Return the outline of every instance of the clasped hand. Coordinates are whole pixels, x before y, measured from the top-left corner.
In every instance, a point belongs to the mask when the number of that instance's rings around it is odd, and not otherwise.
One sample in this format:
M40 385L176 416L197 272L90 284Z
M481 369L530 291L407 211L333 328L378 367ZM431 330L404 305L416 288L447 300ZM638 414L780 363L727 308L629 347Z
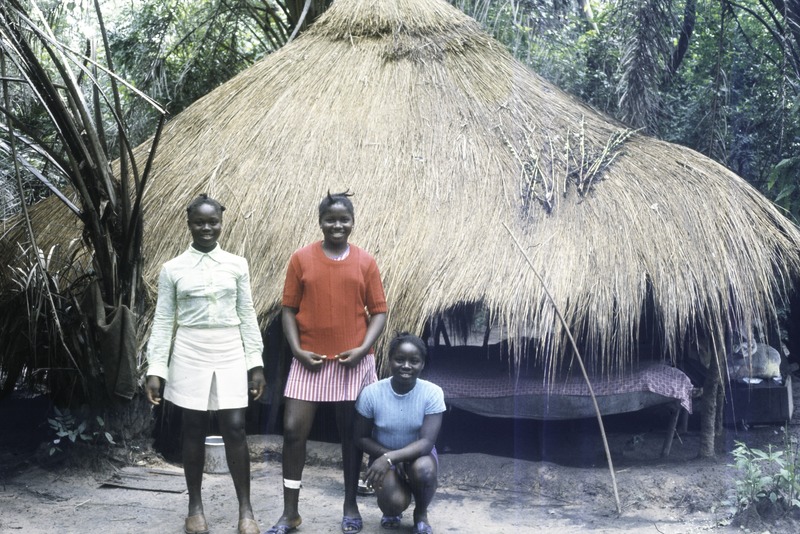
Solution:
M296 352L294 356L305 368L311 371L315 370L321 367L326 360L333 359L349 368L355 367L367 352L359 348L355 348L340 353L336 355L322 355L309 351L301 350Z

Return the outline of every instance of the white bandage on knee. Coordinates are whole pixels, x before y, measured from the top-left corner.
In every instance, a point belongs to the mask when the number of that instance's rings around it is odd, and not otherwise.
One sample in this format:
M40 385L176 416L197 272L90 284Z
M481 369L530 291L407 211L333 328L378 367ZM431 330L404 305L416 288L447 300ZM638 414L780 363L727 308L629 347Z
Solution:
M291 489L295 489L299 490L301 488L302 482L299 480L291 480L283 478L283 484L285 488Z

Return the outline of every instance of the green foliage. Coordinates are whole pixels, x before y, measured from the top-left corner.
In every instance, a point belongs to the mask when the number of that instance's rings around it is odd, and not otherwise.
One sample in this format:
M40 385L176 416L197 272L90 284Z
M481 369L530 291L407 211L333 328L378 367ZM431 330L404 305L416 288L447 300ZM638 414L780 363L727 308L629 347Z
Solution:
M140 0L124 5L120 11L114 13L114 23L109 35L110 48L117 71L141 90L165 105L171 114L177 114L197 99L284 44L288 35L288 25L281 3L270 0L212 0L208 1L160 0ZM136 138L139 142L151 133L154 120L153 110L134 101L128 113L129 123L136 128Z
M488 33L506 45L514 56L540 74L560 87L590 102L605 111L616 107L615 88L612 81L618 62L618 43L613 35L596 31L577 10L577 6L571 2L546 3L533 1L516 3L474 0L450 0L454 5L477 20ZM601 27L608 18L610 11L600 11L594 20Z
M541 75L596 108L634 126L646 126L648 134L693 148L729 167L787 210L796 220L800 220L800 170L796 164L796 154L800 152L800 118L798 114L800 87L800 21L797 13L774 8L779 4L754 0L699 2L692 0L610 0L591 3L594 16L589 22L578 1L545 4L536 0L521 2L500 2L496 0L450 0L479 21L487 31L503 43L519 59Z
M73 414L69 408L60 409L54 406L54 415L48 419L48 423L55 436L51 441L48 453L52 456L57 453L65 451L65 447L69 447L82 443L94 445L116 445L111 433L105 430L105 420L99 416L92 417L87 406L83 404L77 414Z
M152 136L161 115L160 111L141 98L133 88L149 96L174 115L202 96L284 44L290 32L286 3L282 0L159 0L101 1L109 53L99 44L103 35L93 1L40 0L35 3L53 34L64 46L110 68L130 84L116 87L120 101L120 117L125 124L128 141L134 147ZM47 109L20 84L9 86L13 111L22 121L17 127L29 137L39 137L43 143L59 143ZM20 198L5 173L0 172L0 216L7 216L18 211L22 200L29 205L47 196L51 192L23 169L24 198ZM91 103L91 113L97 113L107 131L106 141L110 160L121 156L126 140L114 133L117 117L100 101ZM96 84L107 97L111 91L109 79L103 75L91 77L75 68L78 83L86 95L90 95ZM48 59L46 47L31 38L31 47L48 73L57 78L58 72ZM45 169L47 178L62 189L67 183L53 168ZM25 153L37 169L48 166L34 152ZM4 157L8 150L0 149L0 169L11 168L11 159ZM23 2L29 8L33 2Z
M80 274L85 267L75 259L80 252L80 242L75 240L66 247L54 246L46 252L40 249L34 254L21 248L22 256L30 258L28 263L18 265L11 270L10 279L14 287L13 297L0 306L0 316L4 333L0 342L0 368L5 376L0 385L0 399L19 385L31 391L45 391L60 402L68 402L75 399L106 398L102 388L99 366L95 363L94 344L81 317L79 300L91 276Z
M794 156L782 160L772 168L767 181L767 190L773 195L774 201L797 219L800 214L800 189L798 189L798 182L800 179L800 156Z
M772 504L782 504L788 508L795 507L800 508L800 459L797 439L793 437L783 427L784 439L783 448L775 449L770 444L766 451L751 448L738 440L732 454L734 458L734 465L741 475L735 482L735 501L740 510L768 499Z
M661 98L659 87L665 74L665 67L671 52L671 45L668 40L670 28L668 6L661 0L645 0L638 2L632 2L632 7L622 12L621 24L622 36L622 44L619 65L620 74L618 85L620 119L633 126L652 132L656 131L658 126L658 115Z
M94 344L99 330L94 314L99 300L101 310L139 309L143 302L141 286L142 201L152 159L135 161L120 99L120 85L158 109L154 102L123 81L104 60L109 60L101 12L79 12L93 18L98 34L87 40L85 47L56 37L54 28L49 22L51 13L42 12L34 2L6 0L0 4L0 85L2 92L0 151L7 154L19 198L25 195L24 170L55 194L83 222L82 244L70 243L65 258L58 247L43 255L28 211L23 208L15 224L25 232L16 236L21 254L13 261L17 287L3 298L0 322L9 326L24 323L26 327L5 331L0 346L0 395L6 394L20 383L40 387L63 405L76 400L104 405L109 396L97 394L105 389L101 364ZM67 2L65 19L81 23L91 19L77 18L72 10L80 6ZM29 122L30 109L40 110L45 122ZM88 301L84 288L97 286L97 299ZM117 139L118 154L109 149L110 138ZM113 172L111 162L119 154L118 172ZM163 120L154 134L157 140ZM154 148L145 158L154 157Z

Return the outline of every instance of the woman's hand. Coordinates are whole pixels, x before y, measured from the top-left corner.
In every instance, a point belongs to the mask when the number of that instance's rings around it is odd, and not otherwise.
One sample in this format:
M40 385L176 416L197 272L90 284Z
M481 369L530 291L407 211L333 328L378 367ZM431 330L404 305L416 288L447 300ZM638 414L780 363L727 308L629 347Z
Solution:
M367 331L364 339L359 347L342 352L337 357L338 361L349 368L354 368L369 351L376 341L383 329L386 319L386 313L379 313L369 317L369 323L367 327Z
M359 348L352 349L342 352L337 356L337 360L342 364L349 368L354 368L363 358L368 352L369 348L365 349L359 347Z
M161 388L161 378L157 376L152 375L147 377L145 388L147 399L150 403L156 406L160 404L161 400L161 396L160 392Z
M257 400L261 398L266 388L266 382L262 367L257 367L250 370L250 378L248 382L248 393L252 396L253 400Z
M365 481L368 487L372 487L380 490L383 481L386 475L391 469L392 465L388 460L388 456L385 454L375 459L369 467L365 475Z
M296 317L299 309L283 306L281 317L285 336L294 357L309 371L316 371L321 367L326 357L313 352L304 350L300 347L299 334Z
M325 360L325 356L314 353L314 352L302 350L299 350L293 353L294 357L309 371L316 371L321 367Z

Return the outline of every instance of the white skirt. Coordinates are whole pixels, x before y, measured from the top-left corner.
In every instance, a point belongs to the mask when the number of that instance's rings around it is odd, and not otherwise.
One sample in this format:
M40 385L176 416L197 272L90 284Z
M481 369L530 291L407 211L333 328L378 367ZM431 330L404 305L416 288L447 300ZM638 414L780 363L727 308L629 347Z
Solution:
M169 364L169 372L163 398L181 407L200 411L242 408L248 406L247 370L239 326L220 328L202 328L178 327Z

